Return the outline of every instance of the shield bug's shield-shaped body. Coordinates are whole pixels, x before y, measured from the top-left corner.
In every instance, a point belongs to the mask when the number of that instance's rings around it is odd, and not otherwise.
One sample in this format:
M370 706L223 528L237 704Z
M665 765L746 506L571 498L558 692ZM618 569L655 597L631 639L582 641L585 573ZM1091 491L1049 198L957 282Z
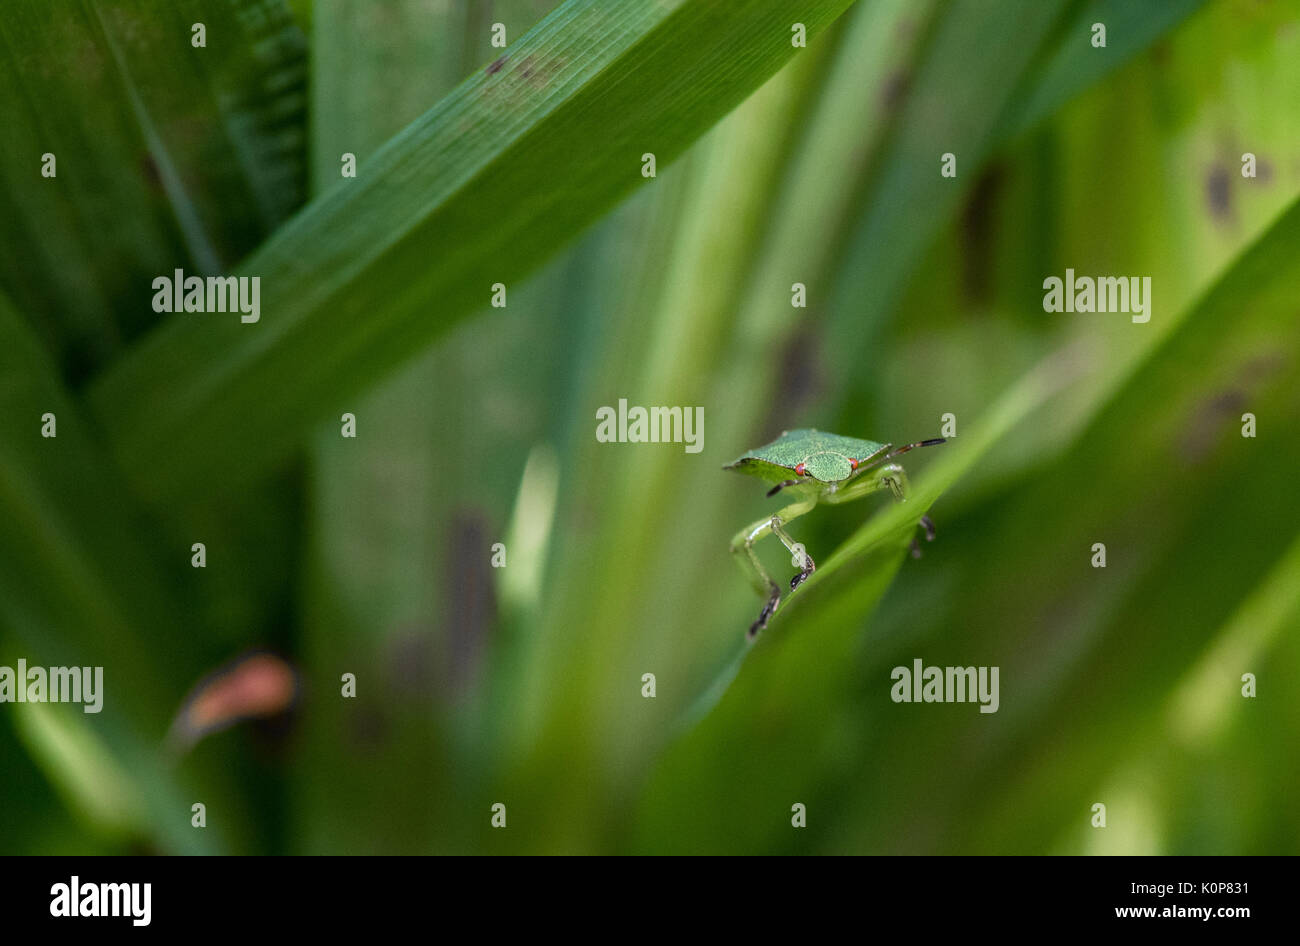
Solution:
M753 550L755 541L774 533L792 553L794 566L801 570L789 582L792 592L815 571L815 564L801 544L794 541L784 529L785 524L822 503L842 503L888 488L900 502L907 500L908 482L903 468L892 459L917 447L944 443L942 438L913 442L896 448L891 444L833 434L811 429L789 430L770 443L749 451L724 468L753 475L773 484L769 496L787 489L796 500L775 515L760 520L737 533L730 548L760 594L767 597L767 603L748 632L753 638L780 604L780 589L764 569ZM920 520L929 540L934 538L933 525L924 515ZM913 541L913 554L919 557L919 547Z

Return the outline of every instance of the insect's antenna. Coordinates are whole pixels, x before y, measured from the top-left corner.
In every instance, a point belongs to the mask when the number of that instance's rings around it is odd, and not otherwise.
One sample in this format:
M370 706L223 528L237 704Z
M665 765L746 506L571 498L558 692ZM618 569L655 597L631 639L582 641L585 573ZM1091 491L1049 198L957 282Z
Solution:
M905 453L916 448L942 444L946 442L946 438L934 438L908 444L896 448L880 459L887 460Z

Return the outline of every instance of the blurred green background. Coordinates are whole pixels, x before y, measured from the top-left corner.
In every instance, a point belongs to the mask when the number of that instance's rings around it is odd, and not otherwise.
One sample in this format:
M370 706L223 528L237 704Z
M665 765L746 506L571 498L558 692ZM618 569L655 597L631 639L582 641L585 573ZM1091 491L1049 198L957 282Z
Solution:
M104 665L106 708L0 704L0 849L5 853L1296 853L1300 848L1300 498L1300 4L1292 0L857 0L573 0L225 0L7 0L0 26L0 665ZM734 531L779 506L722 465L789 428L808 426L895 443L939 435L945 413L956 419L950 444L906 457L916 497L819 508L790 527L821 567L750 648L743 634L761 606L727 552ZM300 697L287 717L242 723L171 756L162 739L196 681L252 647L281 653L300 674ZM262 318L152 312L152 278L178 269L262 275ZM1043 312L1043 279L1066 272L1152 277L1152 318ZM925 664L1000 667L1000 708L891 702L891 668ZM619 402L704 407L704 446L597 443L596 409ZM939 532L918 561L905 550L927 508ZM762 554L778 579L793 571L775 543ZM207 568L190 568L191 542L206 543ZM58 438L39 436L44 412L57 413ZM341 154L357 156L357 179L340 177ZM807 23L807 49L792 46L792 22ZM339 436L343 412L356 415L356 439ZM488 305L494 282L507 284L507 306ZM40 176L43 153L57 155L57 178Z

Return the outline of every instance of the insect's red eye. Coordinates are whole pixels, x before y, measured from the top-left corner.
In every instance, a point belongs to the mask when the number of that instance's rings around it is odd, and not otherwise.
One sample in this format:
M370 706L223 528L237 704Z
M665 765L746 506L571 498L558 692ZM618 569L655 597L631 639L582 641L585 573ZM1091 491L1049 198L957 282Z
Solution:
M858 459L850 458L849 460L851 467L851 469L856 470L858 467L859 463Z
M802 476L806 475L806 469L804 463L799 463L794 469L795 475Z

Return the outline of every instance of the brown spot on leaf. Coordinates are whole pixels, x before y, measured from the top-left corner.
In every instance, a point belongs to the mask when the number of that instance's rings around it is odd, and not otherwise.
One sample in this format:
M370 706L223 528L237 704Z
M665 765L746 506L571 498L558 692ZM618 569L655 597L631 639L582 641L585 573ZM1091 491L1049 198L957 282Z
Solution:
M995 269L992 259L995 235L995 210L1004 179L1004 169L996 164L990 166L977 180L964 208L961 220L961 239L963 246L963 289L972 302L986 302L992 293L990 278Z
M881 91L881 101L885 111L893 111L903 102L910 85L910 77L906 71L898 70L889 75L883 84Z
M1192 464L1204 461L1247 403L1246 392L1235 388L1219 392L1202 400L1194 410L1182 438L1181 451L1184 458Z
M447 650L447 691L456 697L466 695L478 677L496 615L496 603L488 551L493 540L487 517L475 511L463 510L453 516L447 528L445 543L447 566L444 579L446 621L444 639Z
M151 154L147 152L142 155L140 164L141 168L141 172L148 184L153 188L157 189L161 187L161 177L156 163Z
M1234 431L1238 432L1241 414L1252 409L1251 404L1256 396L1288 364L1288 359L1279 353L1264 351L1248 357L1238 365L1232 373L1233 380L1228 382L1215 393L1205 397L1194 406L1186 423L1180 445L1183 457L1190 462L1201 462L1207 459L1221 438Z
M777 396L754 442L764 442L774 438L765 435L774 430L778 432L798 425L790 418L798 418L807 407L823 394L824 386L821 380L825 369L820 324L814 319L807 319L792 326L780 349L777 371Z
M390 726L388 720L376 707L366 704L360 704L349 714L350 718L349 734L352 745L359 751L376 751L382 747L389 737Z
M1226 220L1231 216L1231 203L1230 178L1228 170L1223 165L1216 165L1210 169L1206 179L1206 198L1212 216L1221 221Z
M490 75L498 73L503 67L507 58L504 54L486 67L486 73Z
M388 645L388 677L394 693L406 696L423 697L433 692L436 684L436 663L435 632L432 624L422 622L405 627L392 638Z
M1253 356L1244 363L1238 373L1241 383L1249 386L1265 382L1274 374L1285 366L1287 360L1282 355L1275 352L1265 352Z

